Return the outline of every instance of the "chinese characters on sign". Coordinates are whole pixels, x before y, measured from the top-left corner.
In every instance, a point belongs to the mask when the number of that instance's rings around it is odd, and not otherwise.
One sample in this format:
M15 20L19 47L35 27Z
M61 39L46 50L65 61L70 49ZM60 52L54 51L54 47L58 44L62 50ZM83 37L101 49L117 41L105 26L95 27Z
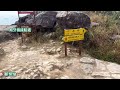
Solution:
M86 29L82 28L78 29L70 29L64 30L64 39L63 37L64 42L76 41L80 40L84 40L84 35L86 31Z
M31 32L31 28L12 28L8 31L13 32Z
M85 34L87 30L83 28L78 28L80 29L65 29L64 31L64 35L63 40L65 43L65 56L67 56L67 46L66 42L77 41L79 41L79 55L81 55L81 41L79 40L84 40L84 34Z

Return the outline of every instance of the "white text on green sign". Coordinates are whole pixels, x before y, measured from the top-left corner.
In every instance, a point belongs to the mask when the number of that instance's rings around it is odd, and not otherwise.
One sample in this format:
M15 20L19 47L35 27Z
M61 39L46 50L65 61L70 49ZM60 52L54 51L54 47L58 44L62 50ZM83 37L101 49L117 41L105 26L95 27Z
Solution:
M13 32L31 32L31 28L12 28L8 31Z

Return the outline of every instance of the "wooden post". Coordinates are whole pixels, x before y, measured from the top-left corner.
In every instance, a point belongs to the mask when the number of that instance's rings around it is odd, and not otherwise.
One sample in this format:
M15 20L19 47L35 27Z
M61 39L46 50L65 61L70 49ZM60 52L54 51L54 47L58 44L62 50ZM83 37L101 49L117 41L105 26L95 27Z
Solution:
M35 35L36 43L38 40L37 39L37 35L36 24L35 15L36 17L36 11L34 11L34 25L35 23L34 27L35 31Z
M64 41L65 51L65 58L67 55L67 42ZM65 28L64 30L64 35L65 37ZM64 38L64 39L65 39L66 38Z
M64 43L65 47L65 56L67 56L67 43L66 42Z
M82 45L82 41L79 41L79 54L81 57Z
M19 10L18 13L18 21L19 21L18 23L18 27L21 28L21 24L19 23L20 22ZM23 37L21 32L21 40L23 44Z

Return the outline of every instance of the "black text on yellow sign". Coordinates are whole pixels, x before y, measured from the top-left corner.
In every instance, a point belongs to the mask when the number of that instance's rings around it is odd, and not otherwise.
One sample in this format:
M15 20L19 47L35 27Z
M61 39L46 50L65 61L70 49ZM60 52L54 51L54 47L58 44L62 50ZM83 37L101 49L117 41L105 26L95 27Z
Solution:
M84 40L84 35L86 31L86 29L82 28L78 28L80 29L70 29L64 30L64 36L63 41L66 42L76 41L80 40Z
M64 36L65 36L78 35L83 34L87 31L85 30L87 29L81 28L77 29L65 29L64 32Z
M63 37L64 42L69 42L73 41L84 40L84 35L74 35L72 36L64 36L64 39Z

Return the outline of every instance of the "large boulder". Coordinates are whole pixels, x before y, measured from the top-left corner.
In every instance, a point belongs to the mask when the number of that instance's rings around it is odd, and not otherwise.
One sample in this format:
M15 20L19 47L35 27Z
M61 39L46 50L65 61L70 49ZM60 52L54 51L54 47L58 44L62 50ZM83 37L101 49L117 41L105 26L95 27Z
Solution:
M39 26L43 27L44 28L53 28L55 26L57 21L58 21L58 24L65 29L75 28L79 28L81 27L86 28L90 28L91 22L89 17L85 14L79 11L68 11L70 12L64 11L43 11L39 12L35 17L36 17L35 21L36 19L36 25ZM33 26L34 22L33 17L32 15L26 15L28 16L20 17L20 20L15 23L17 24L21 23L24 24L32 24Z
M57 18L62 18L67 16L68 12L66 11L58 11L56 17Z
M26 19L26 23L29 24L33 25L34 24L33 19Z
M3 42L14 39L16 34L15 34L11 32L4 31L0 31L0 43Z
M70 11L72 12L62 11L64 12L58 13L56 17L57 17L58 24L64 29L71 29L84 28L89 29L91 25L91 21L89 17L85 14L80 12L74 12Z
M53 28L55 26L56 22L56 18L57 12L51 11L47 11L43 12L40 12L40 13L36 15L35 19L36 21L36 25L39 26L43 27L44 28ZM30 19L26 21L28 22L26 23L30 24L34 24L34 23L33 19Z
M33 18L32 15L25 15L27 16L20 17L18 21L15 22L15 25L20 24L26 24L27 20L29 20Z
M56 31L53 28L58 25L63 29L71 29L82 28L86 28L86 29L90 28L91 24L90 18L87 15L80 11L68 11L70 12L64 11L41 11L36 13L38 14L35 17L37 27L40 31L40 29L42 30L47 29L48 32L49 30L49 29L53 31ZM30 24L34 25L34 23L33 16L31 15L27 15L27 16L20 18L20 20L15 23L17 24L21 23L24 24ZM56 23L57 21L57 25Z

